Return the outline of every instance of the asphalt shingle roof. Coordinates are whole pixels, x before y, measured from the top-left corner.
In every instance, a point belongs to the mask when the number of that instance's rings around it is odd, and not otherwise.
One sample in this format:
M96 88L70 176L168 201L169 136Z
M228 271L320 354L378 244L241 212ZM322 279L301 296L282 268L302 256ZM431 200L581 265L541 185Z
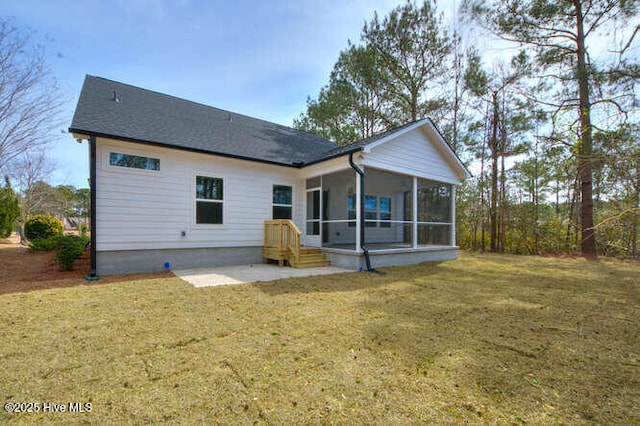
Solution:
M74 133L95 135L228 156L278 164L300 166L309 162L341 155L344 148L316 135L262 120L249 117L171 96L94 76L86 76L70 129Z

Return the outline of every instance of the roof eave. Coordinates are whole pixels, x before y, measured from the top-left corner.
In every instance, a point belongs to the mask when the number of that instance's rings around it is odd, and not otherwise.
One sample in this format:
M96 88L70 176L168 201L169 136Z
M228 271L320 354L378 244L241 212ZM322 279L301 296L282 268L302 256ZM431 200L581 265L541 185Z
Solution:
M93 136L106 138L147 145L184 151L217 156L260 163L280 166L284 167L299 168L303 167L307 164L300 165L289 163L285 163L248 157L226 153L179 146L157 142L144 140L116 135L108 134L71 127L67 130L74 135Z
M354 152L363 151L363 147L353 147L355 148L345 151L332 155L315 160L311 161L300 166L300 168L303 168L309 166L327 161L354 153Z

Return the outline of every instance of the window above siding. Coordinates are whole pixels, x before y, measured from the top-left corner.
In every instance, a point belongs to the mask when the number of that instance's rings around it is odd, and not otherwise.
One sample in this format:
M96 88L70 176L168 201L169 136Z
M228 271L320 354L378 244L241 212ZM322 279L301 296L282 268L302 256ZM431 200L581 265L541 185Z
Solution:
M272 213L273 219L292 219L292 187L283 185L273 185L273 211Z
M160 171L160 160L161 159L114 152L110 152L109 157L109 165L112 166L145 170L156 171Z
M196 224L223 224L223 179L214 177L200 176L196 176Z
M196 176L196 198L206 200L223 200L223 180L219 178L200 176Z

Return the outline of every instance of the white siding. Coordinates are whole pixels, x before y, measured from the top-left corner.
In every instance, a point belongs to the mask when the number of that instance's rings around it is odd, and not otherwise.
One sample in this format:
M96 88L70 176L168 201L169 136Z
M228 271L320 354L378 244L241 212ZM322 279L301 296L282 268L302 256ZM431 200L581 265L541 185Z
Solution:
M362 165L420 177L454 184L458 184L460 180L455 171L454 165L449 162L450 157L443 152L444 148L430 129L422 127L414 129L395 138L372 148L371 152L362 154Z
M97 251L142 249L261 246L263 242L263 221L272 218L272 185L277 184L293 186L293 220L303 230L303 180L299 179L299 169L277 166L112 140L98 138L97 145ZM197 174L223 178L223 193L224 201L222 225L204 225L195 223L195 178ZM160 158L160 172L148 171L109 166L108 157L111 151ZM186 231L186 236L181 236L182 231Z

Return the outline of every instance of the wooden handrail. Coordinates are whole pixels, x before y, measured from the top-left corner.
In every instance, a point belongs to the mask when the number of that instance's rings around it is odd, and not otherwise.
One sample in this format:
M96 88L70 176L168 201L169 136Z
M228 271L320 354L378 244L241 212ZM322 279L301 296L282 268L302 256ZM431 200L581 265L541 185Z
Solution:
M290 220L288 220L287 229L288 227L288 238L287 240L288 244L288 248L292 254L292 256L298 261L300 254L301 240L301 232L294 223Z
M292 257L296 260L300 257L301 236L301 232L293 222L289 219L279 219L277 220L267 220L264 224L264 247L281 251L286 249Z

